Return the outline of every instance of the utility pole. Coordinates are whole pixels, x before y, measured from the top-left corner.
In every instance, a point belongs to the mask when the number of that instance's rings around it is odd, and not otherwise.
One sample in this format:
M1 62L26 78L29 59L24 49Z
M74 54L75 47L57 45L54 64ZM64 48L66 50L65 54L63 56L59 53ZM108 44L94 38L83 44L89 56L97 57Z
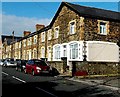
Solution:
M13 48L14 36L14 30L12 33L12 40L11 51L11 58L15 58L14 57L13 54L14 56L13 52L14 54Z

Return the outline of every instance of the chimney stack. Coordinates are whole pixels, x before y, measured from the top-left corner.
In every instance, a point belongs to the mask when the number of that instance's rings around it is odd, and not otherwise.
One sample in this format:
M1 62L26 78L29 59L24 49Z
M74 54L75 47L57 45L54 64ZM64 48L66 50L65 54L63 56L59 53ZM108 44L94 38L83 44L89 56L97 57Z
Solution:
M40 31L39 30L45 27L45 25L40 24L36 24L36 31Z
M28 31L24 31L24 37L30 34L32 32Z

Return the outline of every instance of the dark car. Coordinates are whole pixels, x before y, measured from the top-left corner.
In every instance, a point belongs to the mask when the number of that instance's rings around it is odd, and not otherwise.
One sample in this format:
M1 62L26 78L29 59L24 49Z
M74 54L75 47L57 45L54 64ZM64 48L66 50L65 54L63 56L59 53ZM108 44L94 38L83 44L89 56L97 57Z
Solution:
M50 73L50 69L51 71L50 67L45 61L37 59L33 59L29 60L26 64L25 74L26 73L31 73L33 75L44 73Z
M18 71L22 71L20 72L24 71L24 70L26 67L27 60L18 60L16 61L17 65L16 63L16 70Z

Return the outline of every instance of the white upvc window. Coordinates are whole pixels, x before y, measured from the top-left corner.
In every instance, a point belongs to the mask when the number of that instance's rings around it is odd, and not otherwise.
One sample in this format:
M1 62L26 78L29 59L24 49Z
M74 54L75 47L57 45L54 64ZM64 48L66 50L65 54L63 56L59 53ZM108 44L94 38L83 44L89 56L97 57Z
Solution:
M51 48L52 47L48 46L48 51L47 49L48 53L48 61L51 61Z
M105 22L100 22L100 34L106 35L107 33L107 27Z
M34 44L38 43L37 42L37 36L35 34L34 39Z
M33 58L36 59L37 57L37 50L35 48L33 51Z
M31 45L31 38L28 38L28 46Z
M26 44L26 40L23 41L23 45L25 48Z
M54 38L58 38L59 34L59 27L55 27L54 32Z
M69 27L69 33L71 34L75 34L75 23L76 25L75 20L71 21L70 21L69 25L70 29Z
M42 32L41 35L41 41L44 42L45 40L45 32Z
M48 38L47 36L48 40L51 40L52 36L51 34L51 30L52 29L48 30Z
M41 58L45 58L45 48L43 46L41 49Z
M70 59L77 59L78 57L78 43L71 43L70 45L69 43L70 49Z
M62 51L61 54L62 52L61 57L67 57L67 43L63 43L61 47L62 50L60 51Z
M53 46L53 60L56 61L60 61L61 59L61 48L60 44L57 44Z

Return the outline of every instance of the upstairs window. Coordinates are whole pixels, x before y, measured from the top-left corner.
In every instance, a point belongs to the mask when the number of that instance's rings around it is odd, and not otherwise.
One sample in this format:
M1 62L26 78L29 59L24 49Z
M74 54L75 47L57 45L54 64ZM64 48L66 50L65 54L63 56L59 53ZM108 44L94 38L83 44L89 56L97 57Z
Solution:
M28 38L28 46L31 45L31 38Z
M34 36L34 44L38 43L37 42L37 36Z
M69 33L71 34L75 34L75 21L72 21L69 23L70 27L69 25L70 29L68 30L70 30Z
M51 35L51 30L52 29L48 30L48 40L51 40L52 36Z
M54 38L58 38L59 34L59 27L56 27L54 30Z
M40 41L44 42L45 40L45 32L42 32L41 34L41 38L42 40Z
M100 34L102 34L106 35L107 34L107 30L106 23L102 22L100 22Z

